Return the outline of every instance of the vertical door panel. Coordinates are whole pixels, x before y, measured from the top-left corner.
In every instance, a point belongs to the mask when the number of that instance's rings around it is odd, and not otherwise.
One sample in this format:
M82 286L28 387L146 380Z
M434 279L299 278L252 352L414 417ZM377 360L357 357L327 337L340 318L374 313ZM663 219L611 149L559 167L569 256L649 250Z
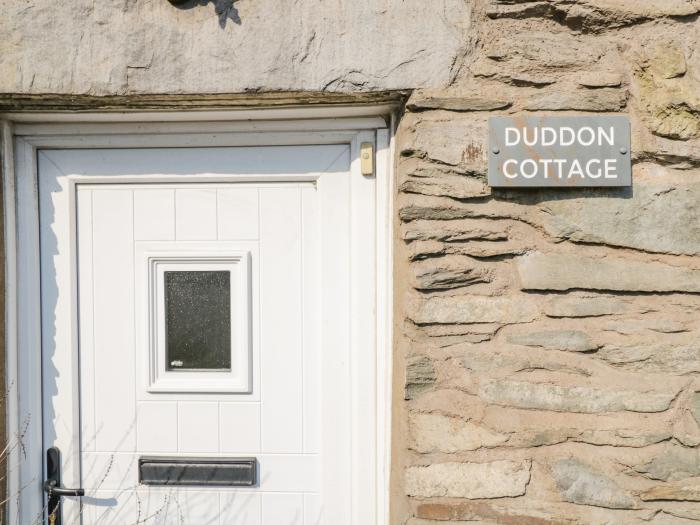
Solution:
M261 313L261 361L262 387L261 396L262 450L267 453L301 453L303 448L302 413L302 325L300 216L300 193L298 187L283 188L277 187L260 189L261 243L260 247Z
M93 233L93 265L94 385L96 441L95 450L107 452L132 452L136 450L135 430L136 426L135 394L134 327L133 223L133 196L131 190L106 189L93 191L92 227Z

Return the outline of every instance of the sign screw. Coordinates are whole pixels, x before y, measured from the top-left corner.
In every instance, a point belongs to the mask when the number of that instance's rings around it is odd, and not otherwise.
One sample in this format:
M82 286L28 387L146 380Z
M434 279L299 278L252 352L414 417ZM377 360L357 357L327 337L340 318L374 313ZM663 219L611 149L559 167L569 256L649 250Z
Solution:
M620 149L620 153L623 155L627 154L627 150L628 151L626 147L621 147Z
M500 149L498 147L494 147L493 146L492 151L494 154L498 154L500 153Z

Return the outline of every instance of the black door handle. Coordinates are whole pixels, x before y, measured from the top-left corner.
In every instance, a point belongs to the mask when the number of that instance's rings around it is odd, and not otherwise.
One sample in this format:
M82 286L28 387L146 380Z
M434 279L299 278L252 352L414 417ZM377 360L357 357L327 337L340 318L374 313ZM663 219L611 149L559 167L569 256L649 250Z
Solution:
M50 495L53 495L61 497L66 496L75 496L79 497L85 495L85 490L81 488L73 489L61 487L57 487L55 480L47 480L44 484L44 491Z
M85 490L81 488L74 489L61 487L61 455L58 447L50 447L46 453L46 468L47 478L43 486L44 491L48 494L47 512L50 525L62 525L61 504L61 497L68 496L84 496Z

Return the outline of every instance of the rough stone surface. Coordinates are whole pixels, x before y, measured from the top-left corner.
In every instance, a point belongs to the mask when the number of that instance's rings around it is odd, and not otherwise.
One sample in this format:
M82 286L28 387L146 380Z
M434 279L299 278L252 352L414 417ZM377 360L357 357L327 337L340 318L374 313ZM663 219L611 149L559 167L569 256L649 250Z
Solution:
M419 413L411 415L412 448L421 453L432 453L437 452L452 453L462 451L476 450L483 447L494 447L507 441L508 437L492 431L468 421L459 418L449 417L438 414L426 414Z
M582 289L639 292L700 292L700 270L654 262L640 262L608 257L598 259L566 254L554 254L535 253L522 257L518 262L518 270L523 290L559 290Z
M579 199L553 200L542 206L546 214L543 225L551 235L577 242L600 244L626 247L649 252L694 255L700 254L700 212L695 199L700 190L700 183L692 180L671 180L667 173L657 171L655 182L636 184L632 195L613 198L612 194L606 196L598 192Z
M649 462L634 468L635 471L651 479L666 481L676 481L691 477L696 477L700 476L700 453L697 449L691 448L674 447L665 451L665 453L654 458Z
M435 290L446 290L460 288L478 283L491 282L491 271L486 268L478 266L448 267L436 267L432 264L416 268L415 275L416 284L415 288L422 291Z
M442 86L448 83L468 41L471 22L470 4L459 0L442 0L437 4L412 0L400 4L387 0L364 0L347 4L310 0L282 5L270 0L230 2L198 2L190 9L179 9L162 0L131 1L109 0L96 4L83 0L66 4L52 4L50 8L40 1L8 3L0 20L0 34L5 35L0 48L0 93L67 93L114 94L137 93L230 93L258 90L347 90ZM221 6L222 13L218 16L214 8Z
M508 342L518 345L540 347L548 349L577 352L584 352L597 350L600 345L595 344L585 332L574 330L550 330L510 336Z
M526 507L520 506L513 508L506 504L495 501L448 501L421 503L416 507L416 515L420 518L430 519L432 524L443 523L448 520L466 520L464 521L449 521L449 523L490 523L509 525L573 525L577 521L566 517L558 517L556 512L552 512L553 505L546 506L540 505L534 505Z
M615 87L618 87L622 84L623 80L622 76L618 73L594 71L596 72L587 72L580 75L577 79L577 83L582 86L590 88Z
M695 392L692 397L690 408L692 414L696 422L700 425L700 392Z
M481 499L511 497L515 497L523 495L530 480L530 471L531 465L529 461L494 461L486 463L460 463L456 462L438 463L426 466L415 466L407 468L406 477L406 490L409 495L424 497L450 497L472 499Z
M511 101L481 96L476 96L468 92L463 93L443 92L437 93L422 92L414 94L407 104L407 108L412 111L421 111L433 109L441 109L453 111L483 111L504 109L512 105Z
M437 380L437 376L432 361L428 358L423 356L413 358L408 360L406 372L406 378L405 391L406 399L410 399L421 392L431 388Z
M602 297L554 297L544 306L544 311L547 316L557 318L573 318L596 317L625 313L631 309L630 304L618 299Z
M534 94L524 105L524 109L531 111L562 111L573 110L595 112L615 112L621 110L626 105L626 94L616 89L601 89L593 91L588 90L564 91L552 89L551 92Z
M640 392L628 390L604 390L580 386L568 387L549 384L504 380L490 380L484 382L479 393L485 401L508 406L531 409L589 413L627 411L652 413L667 410L677 392Z
M675 483L664 485L660 485L642 493L640 496L643 501L658 501L662 500L671 501L687 501L700 502L700 478L694 478Z
M585 525L671 525L697 522L700 436L700 302L700 183L700 30L697 23L700 5L697 0L488 0L474 3L473 20L479 34L452 86L444 90L424 89L414 93L398 131L397 213L401 234L397 254L400 339L433 362L440 382L404 404L402 420L408 427L403 465L409 467L397 485L407 496L397 516L414 524ZM632 134L633 184L631 188L508 190L487 188L488 116L519 116L561 111L565 114L622 114L630 117ZM446 488L461 485L449 472L426 470L448 461L459 464L531 460L532 475L523 496L473 501ZM473 470L469 474L488 484L488 474ZM415 490L416 470L421 468L421 490Z
M631 509L638 506L631 494L621 488L613 481L601 473L593 469L588 465L574 459L563 459L555 463L552 467L552 474L559 490L564 500L572 503L616 509Z
M454 324L477 323L525 323L533 320L537 316L535 306L528 302L494 297L464 296L455 296L451 297L433 297L422 301L411 318L416 324Z

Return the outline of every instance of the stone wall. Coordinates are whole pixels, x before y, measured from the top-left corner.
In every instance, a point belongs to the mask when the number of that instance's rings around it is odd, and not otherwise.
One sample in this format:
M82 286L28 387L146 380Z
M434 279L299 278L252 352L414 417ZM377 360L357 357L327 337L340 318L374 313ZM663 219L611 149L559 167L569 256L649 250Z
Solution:
M397 404L395 522L413 525L482 524L532 525L557 524L680 524L700 521L700 169L700 53L698 47L700 2L688 0L491 0L474 4L475 43L454 83L446 89L414 91L398 132L398 356L406 400ZM575 190L491 190L485 185L488 116L554 111L623 113L632 117L634 188Z

